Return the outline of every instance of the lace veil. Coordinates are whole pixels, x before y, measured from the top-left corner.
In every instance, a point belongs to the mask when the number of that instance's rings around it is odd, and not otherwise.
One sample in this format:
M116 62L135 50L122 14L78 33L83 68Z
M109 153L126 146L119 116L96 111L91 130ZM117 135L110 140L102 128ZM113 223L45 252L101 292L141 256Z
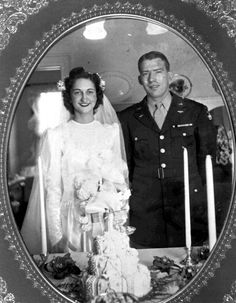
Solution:
M124 141L123 134L119 120L117 115L113 107L107 97L104 94L103 101L103 105L100 105L96 112L94 116L95 119L103 124L110 124L117 123L119 127L120 141L120 152L123 160L126 161L126 155Z

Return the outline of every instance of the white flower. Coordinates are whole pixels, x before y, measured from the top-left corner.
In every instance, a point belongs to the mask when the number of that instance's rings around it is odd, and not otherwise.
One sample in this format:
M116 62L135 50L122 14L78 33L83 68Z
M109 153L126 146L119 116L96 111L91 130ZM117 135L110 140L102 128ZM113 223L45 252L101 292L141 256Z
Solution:
M78 199L79 199L83 201L89 199L92 195L92 197L95 196L98 190L98 182L97 180L93 180L89 179L89 180L84 181L81 186L79 192L79 194L77 190L77 195Z
M91 230L92 227L91 224L81 224L81 229L86 232L90 230Z
M98 190L99 182L100 181L99 177L89 170L84 170L86 171L82 171L79 175L75 177L74 182L75 190L75 194L76 198L80 201L86 201L94 197L96 194Z
M87 216L80 216L79 218L79 222L82 224L88 224L89 222L89 220Z
M101 174L97 171L95 172L90 169L83 170L76 176L74 180L75 196L75 203L78 203L80 209L84 209L88 213L101 212L110 211L129 210L128 200L130 196L130 191L124 181L124 177L117 168L116 170L110 162L109 165L103 165L100 170ZM91 166L93 166L95 159L93 159L89 162Z
M118 194L121 200L128 200L131 194L131 191L128 189L126 189L123 191L118 192Z
M91 196L92 195L81 187L80 190L77 190L77 198L82 201L88 200Z

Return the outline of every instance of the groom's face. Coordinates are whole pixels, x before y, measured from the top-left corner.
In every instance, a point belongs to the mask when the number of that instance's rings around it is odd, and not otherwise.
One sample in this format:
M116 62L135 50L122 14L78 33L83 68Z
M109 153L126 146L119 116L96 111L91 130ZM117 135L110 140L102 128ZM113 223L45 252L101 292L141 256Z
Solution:
M156 99L164 97L167 92L169 92L169 88L170 74L167 70L165 63L162 59L158 58L157 58L149 60L145 60L141 63L140 68L139 82L143 87L147 94L147 96L153 99Z

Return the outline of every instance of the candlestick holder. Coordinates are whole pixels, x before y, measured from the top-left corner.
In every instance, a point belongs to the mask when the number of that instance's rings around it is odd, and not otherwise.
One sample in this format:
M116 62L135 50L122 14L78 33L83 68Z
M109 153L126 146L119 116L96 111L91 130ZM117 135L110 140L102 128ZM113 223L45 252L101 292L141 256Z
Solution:
M182 274L183 278L187 281L191 279L196 275L197 269L197 263L195 259L192 254L192 248L186 248L187 255L186 255L185 259L180 262L183 266L184 265L182 272Z
M48 259L49 255L49 253L40 253L42 254L38 255L38 258L36 263L40 270L43 270Z
M190 247L191 248L187 248L186 264L186 266L192 266L193 265L192 260L192 248Z
M196 261L192 254L192 249L191 247L189 248L186 247L186 257L179 263L187 267L190 267L196 265Z

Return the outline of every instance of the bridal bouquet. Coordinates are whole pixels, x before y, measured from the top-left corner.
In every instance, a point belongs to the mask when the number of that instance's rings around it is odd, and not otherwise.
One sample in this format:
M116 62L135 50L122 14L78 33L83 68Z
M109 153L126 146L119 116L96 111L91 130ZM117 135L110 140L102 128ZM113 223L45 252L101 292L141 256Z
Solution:
M80 203L80 207L82 207L82 208L86 206L88 202L95 198L96 195L99 190L100 182L100 177L92 172L91 170L82 170L79 175L75 177L74 181L75 195L76 200Z
M128 200L131 194L126 181L127 177L126 173L127 171L127 167L118 156L116 158L110 150L105 149L94 155L91 156L86 163L86 167L78 172L74 179L74 183L75 203L78 213L77 219L80 223L83 230L88 230L91 228L90 219L90 215L94 218L93 214L95 215L100 214L104 214L104 220L109 214L113 213L115 218L114 221L123 222L127 215L129 208ZM122 220L117 218L122 212Z
M108 180L100 176L92 171L88 169L80 172L78 176L75 177L74 182L75 195L75 199L80 205L80 207L84 209L86 213L91 213L111 211L116 211L124 209L128 210L128 205L127 201L130 195L130 191L125 183L117 183Z

